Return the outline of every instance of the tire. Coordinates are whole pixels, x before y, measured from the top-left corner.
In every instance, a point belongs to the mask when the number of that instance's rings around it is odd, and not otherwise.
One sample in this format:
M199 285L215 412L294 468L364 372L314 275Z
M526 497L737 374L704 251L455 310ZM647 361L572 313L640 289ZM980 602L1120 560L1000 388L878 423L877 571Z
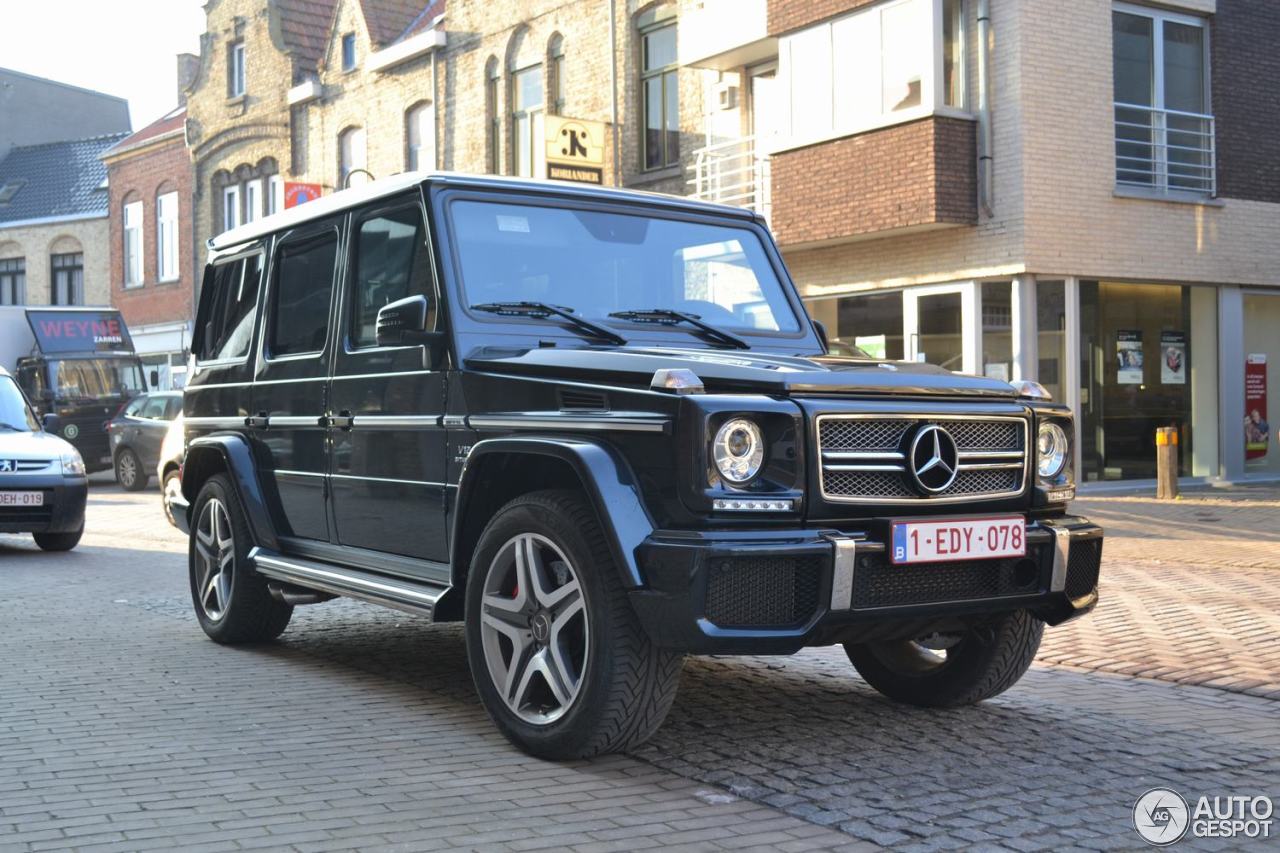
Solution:
M117 453L115 458L114 467L116 481L127 491L140 491L145 489L149 478L137 454L130 448L124 448Z
M174 487L180 492L181 484L180 472L176 469L172 469L164 474L161 486L163 510L167 520L172 526L177 527L177 522L173 512L173 508L168 497Z
M83 527L75 531L60 533L34 533L33 537L37 545L44 551L57 552L63 552L72 550L77 546L83 535Z
M907 640L877 643L844 645L847 655L863 679L879 692L896 701L923 707L955 707L973 704L1002 693L1018 681L1030 666L1040 645L1044 624L1024 609L1000 616L990 623L967 631L941 657L918 642Z
M482 534L473 558L466 591L465 630L470 670L484 707L500 731L514 744L534 756L555 760L568 760L628 749L646 741L661 724L675 699L683 656L654 647L636 617L595 514L579 492L543 491L519 497L498 510ZM559 694L551 688L553 678L561 685Z
M264 642L277 638L289 624L293 608L272 597L262 576L253 571L248 559L252 539L243 509L228 479L219 473L204 483L196 499L189 539L189 577L193 605L201 627L210 638L221 644Z

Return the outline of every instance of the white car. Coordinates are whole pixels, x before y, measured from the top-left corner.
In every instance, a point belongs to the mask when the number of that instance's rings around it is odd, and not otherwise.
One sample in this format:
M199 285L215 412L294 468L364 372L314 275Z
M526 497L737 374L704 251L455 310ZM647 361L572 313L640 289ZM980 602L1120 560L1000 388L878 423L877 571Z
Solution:
M50 413L38 420L26 397L8 372L0 367L0 533L32 533L40 548L50 551L68 551L77 545L83 532L87 492L85 466L80 454L70 443L57 436L58 416Z
M180 411L176 418L170 422L160 447L159 458L156 469L156 476L161 485L164 514L171 525L180 526L175 513L181 513L184 517L189 505L181 490L181 472L184 454L184 420Z

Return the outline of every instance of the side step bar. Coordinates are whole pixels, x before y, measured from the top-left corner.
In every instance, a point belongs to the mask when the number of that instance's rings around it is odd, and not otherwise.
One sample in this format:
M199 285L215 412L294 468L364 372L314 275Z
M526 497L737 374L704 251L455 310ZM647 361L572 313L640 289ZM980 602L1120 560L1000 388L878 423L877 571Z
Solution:
M249 557L259 573L269 578L309 589L350 597L420 615L433 616L436 604L447 593L447 588L433 584L408 581L289 555L283 555L258 547L250 552Z

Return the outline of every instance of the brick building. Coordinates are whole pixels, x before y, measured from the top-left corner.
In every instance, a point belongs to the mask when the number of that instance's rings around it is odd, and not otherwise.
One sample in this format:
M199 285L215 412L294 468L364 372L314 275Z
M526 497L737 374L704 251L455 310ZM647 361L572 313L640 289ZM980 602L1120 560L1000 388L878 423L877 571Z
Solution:
M184 137L186 109L182 106L124 139L102 154L108 177L110 217L110 271L111 303L121 310L148 377L154 376L159 389L182 387L188 346L191 338L197 264L202 264L203 252L193 239L192 168Z

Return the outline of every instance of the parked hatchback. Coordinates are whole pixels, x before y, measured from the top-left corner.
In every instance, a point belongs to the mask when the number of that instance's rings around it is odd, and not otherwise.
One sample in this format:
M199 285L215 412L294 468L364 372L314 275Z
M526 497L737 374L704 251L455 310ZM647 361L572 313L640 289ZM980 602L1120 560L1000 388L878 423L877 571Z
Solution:
M161 446L172 422L181 412L183 395L179 392L155 392L140 395L132 400L113 418L106 424L116 480L125 490L140 491L146 487L150 472L156 469L160 456Z

